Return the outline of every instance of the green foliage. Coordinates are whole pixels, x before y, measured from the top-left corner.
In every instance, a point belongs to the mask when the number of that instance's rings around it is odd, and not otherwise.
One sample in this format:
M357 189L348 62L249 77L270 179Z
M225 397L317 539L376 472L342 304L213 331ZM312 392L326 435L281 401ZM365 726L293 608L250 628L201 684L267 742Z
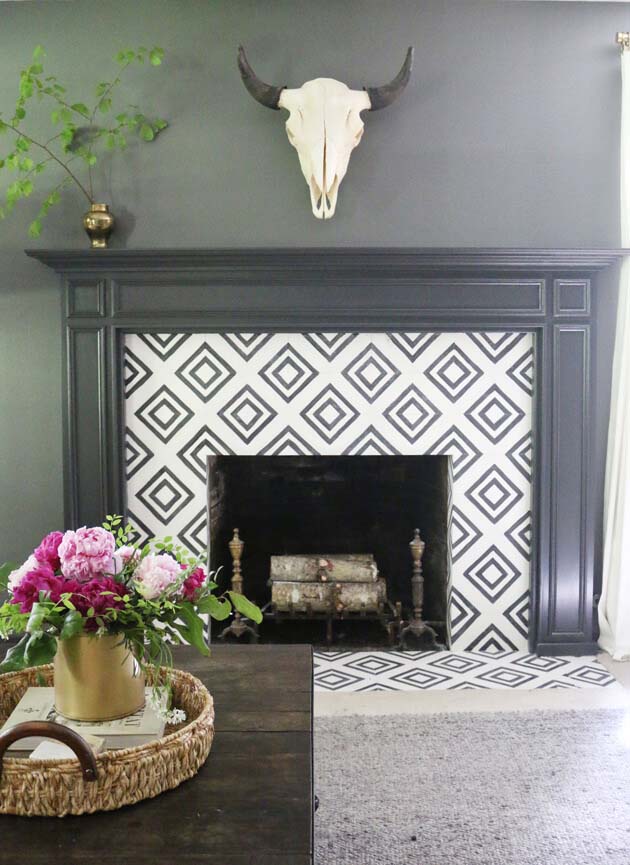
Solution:
M44 196L37 216L29 225L28 234L37 238L42 230L43 221L51 208L60 201L62 190L74 184L90 202L94 202L93 170L105 151L125 150L129 135L135 135L140 141L151 142L169 125L163 118L149 118L134 105L115 113L115 98L125 70L134 64L161 65L165 51L158 46L121 50L114 59L120 68L109 80L99 82L94 89L92 100L74 101L67 96L67 90L54 75L45 75L44 64L45 52L40 44L33 51L32 62L19 72L18 97L11 117L4 118L0 112L0 135L8 133L13 136L12 149L0 158L0 171L15 173L17 177L8 183L3 204L0 208L0 219L5 218L20 200L27 198L39 187L41 174L48 173L53 167L64 172L63 179ZM35 139L24 126L25 122L43 111L53 127L49 138ZM40 112L31 102L42 103ZM29 155L32 151L42 158Z

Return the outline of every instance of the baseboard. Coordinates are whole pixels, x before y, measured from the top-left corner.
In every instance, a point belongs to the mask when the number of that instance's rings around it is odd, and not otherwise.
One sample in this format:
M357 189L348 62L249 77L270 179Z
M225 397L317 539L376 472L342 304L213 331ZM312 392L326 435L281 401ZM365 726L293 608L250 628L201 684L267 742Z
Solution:
M588 642L542 642L535 645L535 653L539 656L559 656L566 655L571 656L594 655L598 654L601 650L596 640Z

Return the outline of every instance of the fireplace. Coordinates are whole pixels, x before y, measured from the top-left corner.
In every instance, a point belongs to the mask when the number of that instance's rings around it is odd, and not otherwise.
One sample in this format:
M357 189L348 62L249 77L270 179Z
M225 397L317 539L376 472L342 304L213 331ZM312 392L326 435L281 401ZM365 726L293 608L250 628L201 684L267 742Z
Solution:
M128 511L141 539L165 531L195 551L207 543L206 456L448 456L452 462L451 585L446 607L453 649L489 651L529 648L542 654L587 653L595 651L594 601L600 577L601 534L600 527L611 338L616 281L611 267L624 251L600 250L401 249L397 250L259 250L41 251L32 254L62 274L66 347L65 491L67 525L97 524L105 513Z
M343 630L361 640L361 621L380 621L381 625L396 624L396 604L406 613L412 608L411 581L413 570L409 544L418 526L425 546L422 562L424 585L424 618L435 624L440 640L446 645L447 599L450 583L450 458L443 456L305 456L212 456L208 458L208 489L211 568L230 572L232 565L229 544L236 526L245 545L241 565L246 594L269 611L261 630L261 639L312 640L314 629L303 625L318 616L330 624L329 615L344 622ZM363 560L374 561L387 594L385 602L377 606L373 596L362 603L344 601L335 612L333 590L310 613L299 594L304 573L293 573L303 557L329 563L328 573L309 575L309 585L330 579L332 583L322 588L334 590L335 573L328 556L361 555L355 574L344 574L343 589L377 585ZM280 559L288 562L280 581L291 586L296 599L277 610L270 593L271 560L273 556L279 571ZM365 627L363 640L376 639L375 629ZM281 621L286 624L281 628L272 626Z

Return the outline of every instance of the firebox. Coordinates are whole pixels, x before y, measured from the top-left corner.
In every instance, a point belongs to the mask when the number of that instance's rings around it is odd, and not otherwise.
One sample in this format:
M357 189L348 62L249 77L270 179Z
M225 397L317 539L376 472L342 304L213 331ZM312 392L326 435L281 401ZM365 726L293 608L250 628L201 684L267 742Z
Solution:
M267 611L260 629L260 639L317 642L333 638L366 644L379 641L379 624L393 643L395 635L393 627L413 618L412 577L422 575L424 592L421 616L435 628L440 642L446 644L447 593L450 581L450 458L446 456L212 456L208 457L208 479L210 568L221 569L219 584L226 585L234 567L234 529L243 545L238 562L245 593ZM424 548L409 546L418 528ZM327 633L322 630L321 621L327 622Z

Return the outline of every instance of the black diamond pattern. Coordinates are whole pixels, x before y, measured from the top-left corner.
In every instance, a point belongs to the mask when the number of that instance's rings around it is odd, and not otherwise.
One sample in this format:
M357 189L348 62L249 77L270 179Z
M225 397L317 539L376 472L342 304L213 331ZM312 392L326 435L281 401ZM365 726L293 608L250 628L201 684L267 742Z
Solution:
M207 527L207 512L205 506L179 531L178 536L183 546L196 556L208 551Z
M482 376L482 370L470 360L457 344L453 343L426 368L425 375L451 402L455 402L463 396Z
M258 452L262 455L317 455L317 451L310 445L292 428L287 426Z
M459 509L453 505L451 521L451 553L453 562L457 561L472 547L473 547L482 536L481 530Z
M452 426L439 437L437 441L427 447L426 454L440 454L452 456L453 479L458 479L469 469L473 466L481 455L481 451L456 426Z
M534 361L533 350L531 348L508 369L507 374L529 397L533 396L534 388Z
M395 455L400 453L392 445L373 425L371 425L363 432L345 449L344 454L351 455Z
M179 368L176 372L177 377L205 403L209 402L236 374L233 368L216 352L206 343L198 347Z
M210 429L207 424L198 429L177 453L179 459L201 480L205 483L207 476L207 457L213 455L233 455L234 451Z
M248 361L256 355L272 338L273 334L253 333L226 333L221 336L237 353L243 360Z
M528 638L529 622L529 615L530 595L528 589L523 594L512 603L504 612L505 619L524 637Z
M464 572L464 576L490 601L494 603L501 597L520 576L520 571L515 568L496 546L492 545L473 563Z
M178 431L184 427L193 416L193 411L173 392L164 384L135 412L135 416L155 435L164 443L169 442Z
M349 345L356 339L357 333L304 333L304 338L315 347L320 354L329 361L334 359Z
M474 333L469 333L468 336L492 362L496 363L511 351L526 335L522 332L518 333L504 332L478 332Z
M523 493L507 476L498 466L492 466L466 491L465 495L491 522L496 523L504 517L523 497Z
M163 361L169 358L192 336L188 333L165 333L161 334L155 333L145 333L143 334L138 334L138 338L144 342L155 355Z
M532 476L533 453L532 436L531 432L529 432L515 443L507 452L506 456L528 482L531 482Z
M154 454L131 429L126 428L125 433L125 470L127 481L131 478L147 464L154 456Z
M399 376L400 372L377 347L370 343L364 350L359 353L343 371L342 374L351 385L370 403L374 403L382 393L389 388Z
M518 406L504 393L495 384L466 411L465 415L494 445L504 438L511 429L523 419L524 411Z
M397 347L410 361L415 362L429 347L439 336L439 334L428 332L413 333L409 332L394 332L387 335Z
M530 510L523 515L511 526L506 530L505 535L523 557L530 561L531 555L532 531L532 515Z
M250 386L246 385L227 403L219 410L218 415L243 443L248 444L277 416L277 412L256 393Z
M396 430L413 445L431 426L441 415L439 411L427 397L414 385L409 385L385 410L383 414Z
M332 385L327 385L300 413L301 417L326 441L330 444L340 437L343 432L355 421L359 414L356 408Z
M312 383L318 374L317 370L288 343L283 346L261 370L259 374L279 396L288 403Z
M137 498L155 518L162 522L167 523L193 499L193 494L169 468L164 466L138 491Z
M125 345L123 367L123 390L125 399L129 398L134 392L144 385L153 374L152 370L138 357L134 354L128 346Z

